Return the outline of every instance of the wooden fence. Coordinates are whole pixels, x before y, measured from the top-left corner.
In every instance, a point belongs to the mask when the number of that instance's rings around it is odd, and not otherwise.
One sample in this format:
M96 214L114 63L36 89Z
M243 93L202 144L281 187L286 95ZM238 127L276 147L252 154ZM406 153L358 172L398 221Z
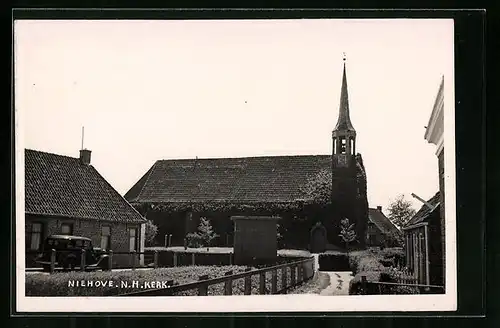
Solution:
M313 277L315 271L314 264L315 266L314 256L307 259L260 269L255 269L247 268L245 272L233 274L233 271L226 272L224 276L211 279L206 275L200 276L198 281L180 285L175 284L173 281L167 281L168 287L156 289L134 292L118 295L119 296L174 296L179 293L187 291L197 290L197 296L207 296L209 286L224 283L224 295L232 295L234 281L240 279L244 279L244 295L251 295L252 291L252 276L259 275L259 294L266 294L266 273L271 272L271 287L268 294L277 294L284 293L292 287L298 286ZM280 287L278 290L278 270L281 270L281 280Z
M402 287L415 288L421 294L436 294L444 293L445 289L444 286L433 285L417 284L416 279L408 282L376 282L367 280L366 276L361 276L361 295L367 295L369 290L374 290L374 288L369 288L374 286L376 291L377 290L379 295L386 294L391 294L393 293L388 293L385 291L395 288Z

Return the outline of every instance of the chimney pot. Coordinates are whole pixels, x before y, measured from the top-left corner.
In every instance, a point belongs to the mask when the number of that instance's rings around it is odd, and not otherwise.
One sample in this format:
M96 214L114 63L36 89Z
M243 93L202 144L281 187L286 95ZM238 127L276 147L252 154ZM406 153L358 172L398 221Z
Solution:
M80 161L82 164L89 165L91 160L91 151L87 149L84 149L80 150Z
M377 206L377 210L381 212L382 212L382 206Z

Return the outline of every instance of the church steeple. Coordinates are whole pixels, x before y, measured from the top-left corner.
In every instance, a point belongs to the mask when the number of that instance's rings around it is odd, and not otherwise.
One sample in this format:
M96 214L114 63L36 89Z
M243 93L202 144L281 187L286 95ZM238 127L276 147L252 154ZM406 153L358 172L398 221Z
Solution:
M341 91L339 111L339 115L337 123L334 130L355 131L355 130L350 119L349 110L349 104L347 84L345 59L346 61L345 54L343 60L344 61L343 68L343 73Z
M333 143L333 155L355 155L356 132L350 119L349 106L348 92L346 72L346 58L344 53L343 64L343 71L341 91L340 99L339 112L337 123L332 133Z

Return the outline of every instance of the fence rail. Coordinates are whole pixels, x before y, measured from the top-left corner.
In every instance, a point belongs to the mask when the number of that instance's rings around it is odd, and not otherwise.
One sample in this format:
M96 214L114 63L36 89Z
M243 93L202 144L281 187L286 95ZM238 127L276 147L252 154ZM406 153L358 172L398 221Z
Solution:
M373 286L377 287L378 293L383 295L382 291L384 287L409 287L418 289L419 293L425 294L426 293L442 293L446 290L444 286L434 285L419 284L415 282L416 283L408 282L382 282L368 281L366 276L361 276L361 294L366 295L368 294L369 286Z
M271 285L270 294L275 294L284 293L290 288L299 285L313 277L314 273L314 257L290 263L282 264L266 268L253 270L250 268L245 269L245 272L233 274L233 271L228 271L221 277L209 279L208 275L200 276L198 281L181 285L177 285L172 281L167 282L169 287L121 294L117 296L173 296L178 293L193 290L197 290L198 296L208 296L208 286L224 283L224 295L232 295L233 281L240 279L244 279L244 295L251 295L252 285L252 276L259 275L259 294L266 294L266 273L271 272ZM281 276L282 280L280 289L277 288L277 276L278 270L281 270Z

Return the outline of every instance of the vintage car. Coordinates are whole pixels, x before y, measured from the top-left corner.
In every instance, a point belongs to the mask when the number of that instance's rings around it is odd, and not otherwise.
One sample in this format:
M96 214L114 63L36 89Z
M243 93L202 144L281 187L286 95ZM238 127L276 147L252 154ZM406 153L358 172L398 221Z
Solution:
M86 237L66 235L51 235L45 239L42 249L42 253L37 257L36 262L41 265L45 271L50 271L52 249L55 250L55 259L54 268L62 268L66 270L73 270L78 267L80 270L81 262L82 249L85 249L85 271L100 270L98 269L109 270L109 255L103 253L101 249L96 247L93 247L91 239Z

